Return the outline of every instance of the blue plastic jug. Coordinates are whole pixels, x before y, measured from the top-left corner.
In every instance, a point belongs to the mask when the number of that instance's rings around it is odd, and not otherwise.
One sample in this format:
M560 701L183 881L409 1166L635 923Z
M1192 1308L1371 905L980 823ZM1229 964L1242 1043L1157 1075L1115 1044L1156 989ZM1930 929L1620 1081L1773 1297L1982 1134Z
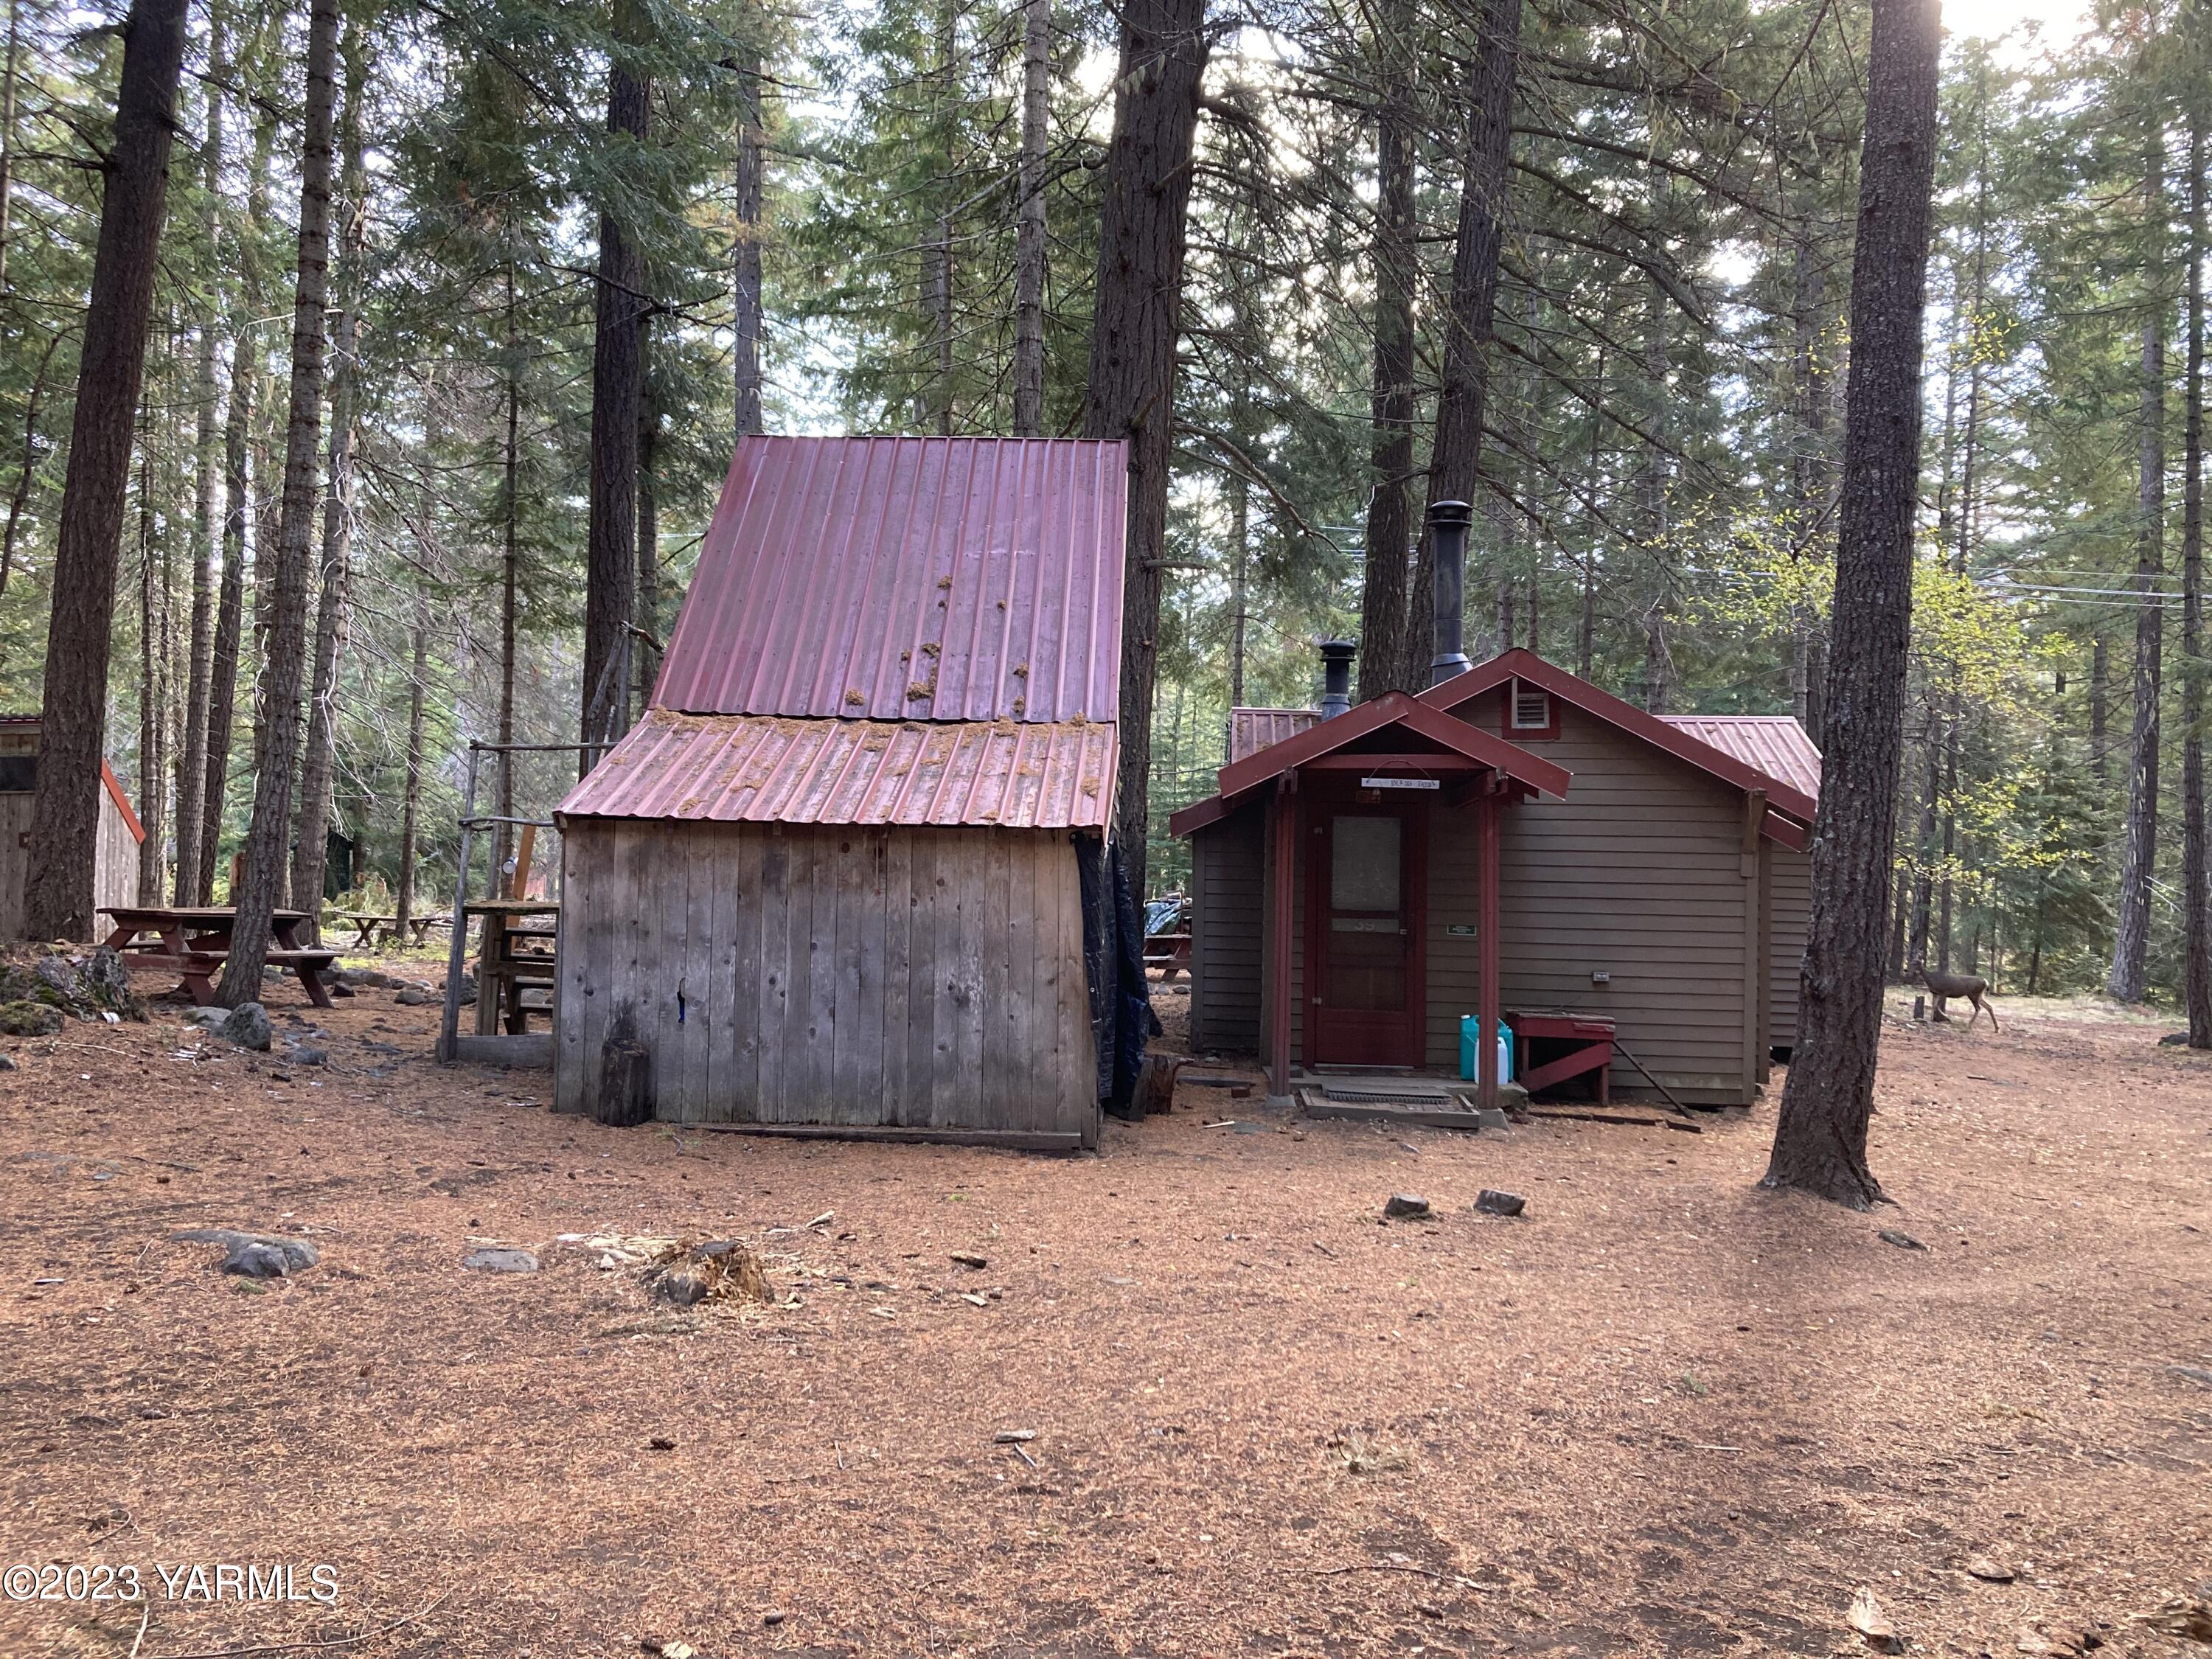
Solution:
M1474 1080L1477 1075L1478 1051L1476 1045L1480 1038L1480 1021L1477 1016L1463 1016L1460 1023L1460 1075L1462 1080ZM1510 1081L1514 1075L1514 1034L1512 1029L1500 1020L1498 1040L1498 1078L1501 1082Z

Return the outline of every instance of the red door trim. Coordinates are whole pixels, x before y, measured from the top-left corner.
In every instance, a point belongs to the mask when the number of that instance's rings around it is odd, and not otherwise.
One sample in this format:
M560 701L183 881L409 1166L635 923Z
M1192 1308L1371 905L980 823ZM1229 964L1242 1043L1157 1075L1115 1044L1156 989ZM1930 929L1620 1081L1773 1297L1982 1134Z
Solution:
M1319 855L1327 844L1328 827L1339 811L1370 817L1392 812L1405 824L1403 889L1408 921L1407 1005L1395 1059L1388 1063L1420 1068L1426 1063L1427 859L1430 817L1426 803L1364 802L1349 799L1326 799L1310 797L1306 824L1299 838L1304 869L1304 939L1302 954L1300 1063L1308 1068L1331 1062L1320 1054L1315 997L1322 979L1324 860Z

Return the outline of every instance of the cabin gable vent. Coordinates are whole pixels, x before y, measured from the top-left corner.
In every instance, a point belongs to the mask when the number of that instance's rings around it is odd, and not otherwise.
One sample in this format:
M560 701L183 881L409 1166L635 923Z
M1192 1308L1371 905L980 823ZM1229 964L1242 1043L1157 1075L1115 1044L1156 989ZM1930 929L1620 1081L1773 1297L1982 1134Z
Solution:
M1550 731L1554 719L1550 691L1543 688L1516 678L1512 683L1510 699L1510 726L1516 732Z

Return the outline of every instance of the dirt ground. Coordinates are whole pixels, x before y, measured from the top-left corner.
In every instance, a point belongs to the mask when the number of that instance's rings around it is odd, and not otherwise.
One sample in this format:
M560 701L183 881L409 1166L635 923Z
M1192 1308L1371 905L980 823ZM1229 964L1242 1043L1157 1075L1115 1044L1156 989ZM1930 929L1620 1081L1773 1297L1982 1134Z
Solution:
M611 1656L679 1639L705 1655L1858 1654L1844 1608L1868 1585L1913 1653L2208 1652L2130 1619L2212 1584L2212 1063L2154 1042L2165 1025L2008 1001L2002 1035L1899 1025L1887 1035L1872 1159L1899 1206L1871 1217L1758 1190L1773 1109L1711 1116L1703 1133L1554 1121L1474 1138L1338 1123L1212 1125L1255 1105L1186 1084L1174 1116L1109 1127L1098 1157L770 1141L659 1127L620 1132L549 1115L543 1075L439 1069L428 1056L435 1013L371 991L325 1016L276 991L278 1027L308 1014L329 1034L326 1068L240 1054L177 1018L15 1042L0 1083L0 1564L135 1566L153 1596L138 1606L0 1600L0 1655L175 1656L337 1641L348 1655ZM780 1305L674 1310L563 1233L742 1237L764 1250ZM333 1568L337 1604L166 1599L155 1570L225 1563ZM322 1265L264 1289L216 1272L216 1249L169 1236L214 1225L308 1237ZM539 1251L535 1274L464 1269L484 1242ZM1431 1221L1377 1224L1393 1191L1425 1194ZM1471 1212L1485 1186L1528 1196L1518 1221ZM1990 1583L1961 1571L1978 1557L2017 1576Z

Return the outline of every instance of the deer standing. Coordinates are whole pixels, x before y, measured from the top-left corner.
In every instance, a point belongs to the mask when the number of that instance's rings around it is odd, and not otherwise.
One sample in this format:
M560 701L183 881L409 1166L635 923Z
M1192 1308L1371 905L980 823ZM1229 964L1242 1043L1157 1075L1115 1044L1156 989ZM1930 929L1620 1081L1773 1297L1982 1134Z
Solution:
M1993 1009L1985 1000L1989 988L1986 980L1979 976L1929 971L1922 961L1915 960L1911 965L1911 975L1924 985L1934 999L1934 1018L1940 1021L1948 1019L1943 1009L1946 1000L1962 997L1970 1000L1974 1011L1969 1020L1969 1030L1981 1012L1989 1013L1994 1032L2001 1030Z

